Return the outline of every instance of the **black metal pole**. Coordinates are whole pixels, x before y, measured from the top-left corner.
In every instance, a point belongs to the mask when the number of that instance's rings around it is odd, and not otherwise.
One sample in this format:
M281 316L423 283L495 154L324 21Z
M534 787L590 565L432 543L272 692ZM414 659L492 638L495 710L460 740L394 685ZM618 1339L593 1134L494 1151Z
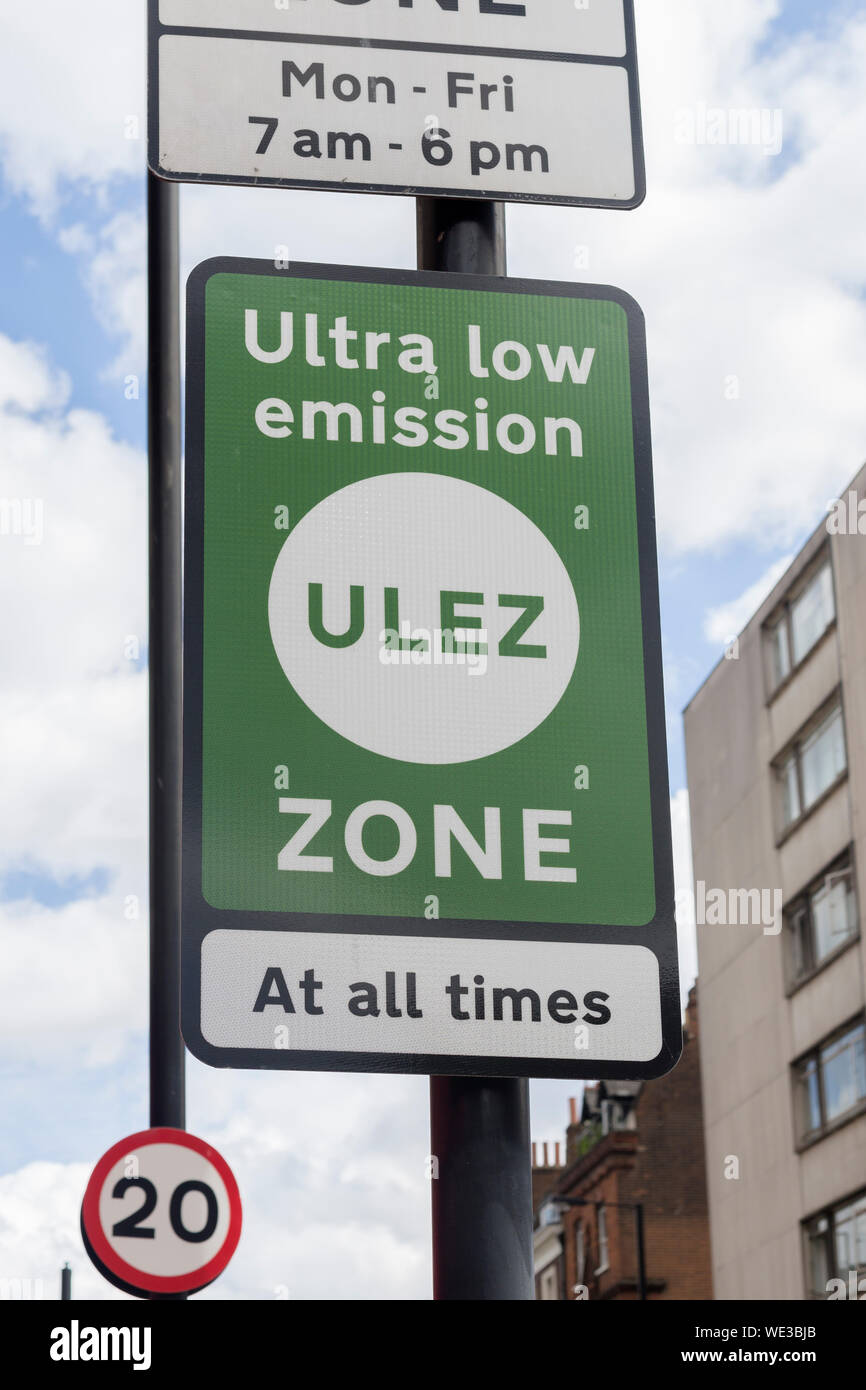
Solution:
M456 199L418 198L417 203L417 263L419 269L446 271L469 274L506 275L506 246L504 205L500 203Z
M61 1301L71 1301L71 1268L67 1261L61 1269L61 1290L60 1297Z
M434 1298L438 1300L530 1300L534 1297L528 1083L520 1078L431 1077L431 1155L436 1159L432 1189ZM471 200L417 199L418 268L472 274L505 275L506 253L504 205Z
M534 1296L532 1256L532 1215L528 1083L520 1078L431 1077L431 1154L436 1160L432 1190L433 1260L434 1299L466 1301L487 1300L506 1301L531 1300Z
M149 643L149 777L150 993L150 1125L185 1128L185 1060L180 1028L180 917L181 629L181 445L178 187L147 172L148 254Z
M644 1210L642 1202L634 1205L635 1229L638 1273L638 1299L645 1302L647 1297L645 1258L644 1229Z

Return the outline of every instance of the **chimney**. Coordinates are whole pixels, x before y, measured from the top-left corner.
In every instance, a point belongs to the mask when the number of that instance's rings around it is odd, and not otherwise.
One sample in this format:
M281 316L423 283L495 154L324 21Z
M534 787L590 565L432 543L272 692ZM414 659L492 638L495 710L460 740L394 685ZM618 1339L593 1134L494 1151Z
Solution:
M569 1097L569 1109L570 1121L566 1130L565 1159L566 1164L573 1162L577 1155L577 1143L580 1132L581 1124L580 1112L577 1098Z
M563 1147L560 1141L533 1141L531 1146L532 1156L532 1168L540 1171L558 1169L563 1168Z

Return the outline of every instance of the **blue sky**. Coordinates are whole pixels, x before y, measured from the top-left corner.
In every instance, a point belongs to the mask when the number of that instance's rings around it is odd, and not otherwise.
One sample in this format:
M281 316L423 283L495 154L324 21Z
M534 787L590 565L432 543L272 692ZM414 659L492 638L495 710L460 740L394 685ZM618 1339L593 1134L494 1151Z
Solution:
M860 7L857 0L834 0L831 4L817 5L811 0L784 0L777 15L770 24L765 38L758 47L758 53L771 51L793 35L802 34L816 35L823 37L842 30L847 20L856 15Z
M123 383L105 376L118 342L99 320L80 272L80 256L69 254L59 245L55 226L35 217L26 200L6 190L0 203L0 214L5 252L0 287L3 332L13 339L25 339L49 346L52 359L71 375L74 404L103 413L119 436L142 449L146 441L146 411L144 390L136 403L124 398ZM111 200L112 211L126 211L138 218L144 217L144 178L120 182ZM70 197L63 207L64 225L84 225L98 230L105 217L95 217L91 200L81 195Z
M143 144L121 138L124 117L143 110L141 8L131 0L93 0L94 19L110 33L113 64L93 64L66 4L50 0L14 31L0 18L0 231L0 448L5 496L45 496L46 544L33 550L4 537L0 557L9 604L0 649L0 721L6 790L0 871L0 950L6 963L0 1096L7 1121L0 1136L0 1271L49 1277L70 1257L85 1288L107 1294L78 1248L76 1196L87 1167L114 1139L145 1124L146 710L142 663L121 655L129 634L146 650L144 559L145 474ZM801 544L862 462L866 431L862 386L866 353L866 254L852 169L859 171L866 134L866 99L861 91L866 22L856 4L733 0L721 7L689 0L637 0L649 185L647 206L632 214L525 208L509 212L510 266L513 274L617 283L642 303L648 321L671 779L680 874L689 870L681 709L721 655L725 613L736 631L750 614L738 600ZM339 1263L340 1295L352 1298L366 1275L357 1247L375 1252L374 1293L426 1297L425 1083L407 1078L279 1078L213 1072L189 1063L190 1122L224 1147L252 1193L250 1242L213 1296L259 1292L294 1278L281 1261L307 1262L314 1289ZM412 265L412 208L403 200L220 189L182 189L184 269L212 254L266 255L286 240L295 258ZM757 149L678 146L672 134L677 115L700 104L782 110L787 142L775 160ZM572 1085L533 1085L534 1137L560 1138ZM38 52L44 87L33 97L22 74ZM590 247L590 268L574 270L574 246ZM138 400L124 394L129 374L142 378ZM739 398L725 398L725 380L738 376Z

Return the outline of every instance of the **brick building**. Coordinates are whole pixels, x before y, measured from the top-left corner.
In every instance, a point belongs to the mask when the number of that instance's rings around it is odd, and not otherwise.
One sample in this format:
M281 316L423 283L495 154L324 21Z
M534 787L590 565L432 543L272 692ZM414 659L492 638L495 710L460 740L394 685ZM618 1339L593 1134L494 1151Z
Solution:
M536 1201L535 1248L536 1297L540 1299L636 1299L639 1295L635 1206L643 1206L646 1289L648 1299L705 1300L713 1297L704 1152L696 991L692 988L686 1013L682 1059L670 1074L648 1082L609 1081L586 1087L580 1111L572 1099L563 1164L533 1166L533 1196ZM557 1197L580 1201L578 1205L557 1204Z

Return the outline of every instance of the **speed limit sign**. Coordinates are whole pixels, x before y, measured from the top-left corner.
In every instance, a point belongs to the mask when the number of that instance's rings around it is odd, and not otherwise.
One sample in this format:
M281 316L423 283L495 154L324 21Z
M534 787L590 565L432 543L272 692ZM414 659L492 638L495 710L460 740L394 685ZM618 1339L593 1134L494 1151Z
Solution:
M242 1218L237 1182L224 1159L212 1146L187 1132L171 1128L154 1128L131 1135L113 1146L97 1163L84 1194L81 1215L82 1236L91 1260L109 1281L127 1292L147 1297L196 1292L214 1280L226 1267L239 1241Z

